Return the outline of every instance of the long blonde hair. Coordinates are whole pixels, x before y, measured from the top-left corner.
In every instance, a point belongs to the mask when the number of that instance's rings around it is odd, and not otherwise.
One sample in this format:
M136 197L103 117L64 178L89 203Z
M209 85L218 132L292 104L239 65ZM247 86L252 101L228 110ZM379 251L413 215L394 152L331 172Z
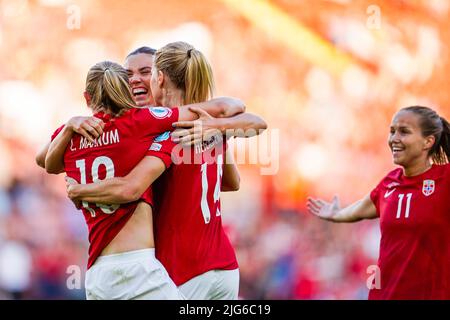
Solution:
M177 88L183 90L183 96L184 104L189 104L202 102L207 100L213 96L215 84L211 67L203 53L197 50L190 44L183 42L174 42L168 44L155 52L155 63L156 69L166 74Z
M108 61L103 61L92 66L87 74L86 83L86 92L91 96L91 106L94 111L101 109L111 112L115 116L119 116L129 109L136 107L129 85L127 72L123 67L116 63Z

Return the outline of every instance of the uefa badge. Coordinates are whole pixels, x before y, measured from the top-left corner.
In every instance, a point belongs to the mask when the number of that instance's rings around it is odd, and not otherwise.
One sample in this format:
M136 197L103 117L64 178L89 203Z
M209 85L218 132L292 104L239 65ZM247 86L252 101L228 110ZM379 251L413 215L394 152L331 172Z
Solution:
M156 118L158 119L162 119L170 117L172 113L172 111L170 108L164 107L149 107L149 110L152 115Z
M433 180L424 180L423 182L423 186L422 191L425 196L429 196L434 193L435 189L435 181Z

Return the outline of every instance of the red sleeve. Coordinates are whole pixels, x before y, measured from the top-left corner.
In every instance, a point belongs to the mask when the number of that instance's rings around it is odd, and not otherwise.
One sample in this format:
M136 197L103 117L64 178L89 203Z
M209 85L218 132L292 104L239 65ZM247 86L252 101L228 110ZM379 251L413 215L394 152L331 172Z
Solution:
M154 156L162 160L167 168L169 168L173 162L172 157L172 153L177 144L172 141L171 136L169 130L161 135L155 138L149 149L146 154L148 156Z
M56 137L62 130L65 126L65 124L61 126L52 134L51 139L52 142Z
M172 125L173 123L178 121L179 115L179 108L155 107L148 107L146 108L138 109L133 116L133 126L137 126L136 127L140 134L147 135L156 135L163 132L167 131L171 131L174 129Z

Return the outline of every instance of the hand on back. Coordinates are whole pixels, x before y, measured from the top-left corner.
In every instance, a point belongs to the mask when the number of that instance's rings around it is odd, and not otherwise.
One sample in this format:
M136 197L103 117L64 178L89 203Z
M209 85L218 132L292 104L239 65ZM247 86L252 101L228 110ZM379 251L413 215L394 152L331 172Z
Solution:
M86 117L84 116L72 117L68 122L67 126L76 133L81 135L87 139L92 143L94 143L94 140L101 136L103 132L104 126L104 122L100 119L92 116Z
M200 108L194 107L189 107L189 110L198 114L199 118L197 120L189 121L180 121L173 124L173 126L177 128L172 134L172 138L174 142L182 144L184 147L188 147L194 145L200 144L205 141L209 141L214 135L222 135L220 129L220 119L215 118L210 115L204 110Z

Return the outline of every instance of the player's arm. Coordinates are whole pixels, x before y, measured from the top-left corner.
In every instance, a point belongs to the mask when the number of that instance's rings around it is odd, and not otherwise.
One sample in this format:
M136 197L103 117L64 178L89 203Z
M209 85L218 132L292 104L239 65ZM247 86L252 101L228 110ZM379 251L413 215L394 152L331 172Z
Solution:
M104 124L102 120L94 117L72 117L67 123L58 135L51 142L48 147L45 156L45 168L47 173L58 174L64 171L64 153L74 133L79 133L93 143L95 139L99 137L103 132Z
M258 135L267 129L267 124L262 118L257 115L250 113L242 113L229 118L216 119L215 122L214 127L220 130L223 134L230 133L230 136L239 137L250 137Z
M323 219L334 222L356 222L365 219L373 219L378 217L375 206L370 197L370 195L366 195L365 197L344 208L340 208L339 199L335 196L331 203L318 199L308 198L307 207L309 212Z
M174 141L178 141L185 146L189 146L207 140L212 136L218 134L227 136L227 138L233 137L250 137L261 134L267 127L267 123L259 116L249 113L243 113L227 118L214 118L204 110L190 106L190 110L198 114L198 120L192 121L179 121L173 124L174 127L179 128L172 135Z
M225 155L225 159L223 167L223 174L222 178L221 191L225 192L230 191L235 191L239 190L240 186L240 177L238 169L234 161L232 152L228 148Z
M245 112L245 105L242 100L236 98L226 97L218 97L205 102L193 104L186 105L179 107L179 121L185 121L194 120L198 119L198 114L190 109L192 107L201 109L205 111L212 116L216 118L225 118L234 116L241 113Z
M38 152L35 159L38 166L43 167L41 168L45 169L45 161L46 155L48 151L49 145L50 147L50 142L49 142L45 144Z
M61 131L54 139L50 144L45 158L45 168L48 174L58 174L64 172L64 153L71 138L72 138L73 132L67 125Z
M106 204L118 204L131 202L139 199L144 192L166 169L164 162L160 158L152 156L145 156L138 164L128 175L105 180L99 182L87 184L71 184L67 186L67 192L70 199L74 201L83 201Z

